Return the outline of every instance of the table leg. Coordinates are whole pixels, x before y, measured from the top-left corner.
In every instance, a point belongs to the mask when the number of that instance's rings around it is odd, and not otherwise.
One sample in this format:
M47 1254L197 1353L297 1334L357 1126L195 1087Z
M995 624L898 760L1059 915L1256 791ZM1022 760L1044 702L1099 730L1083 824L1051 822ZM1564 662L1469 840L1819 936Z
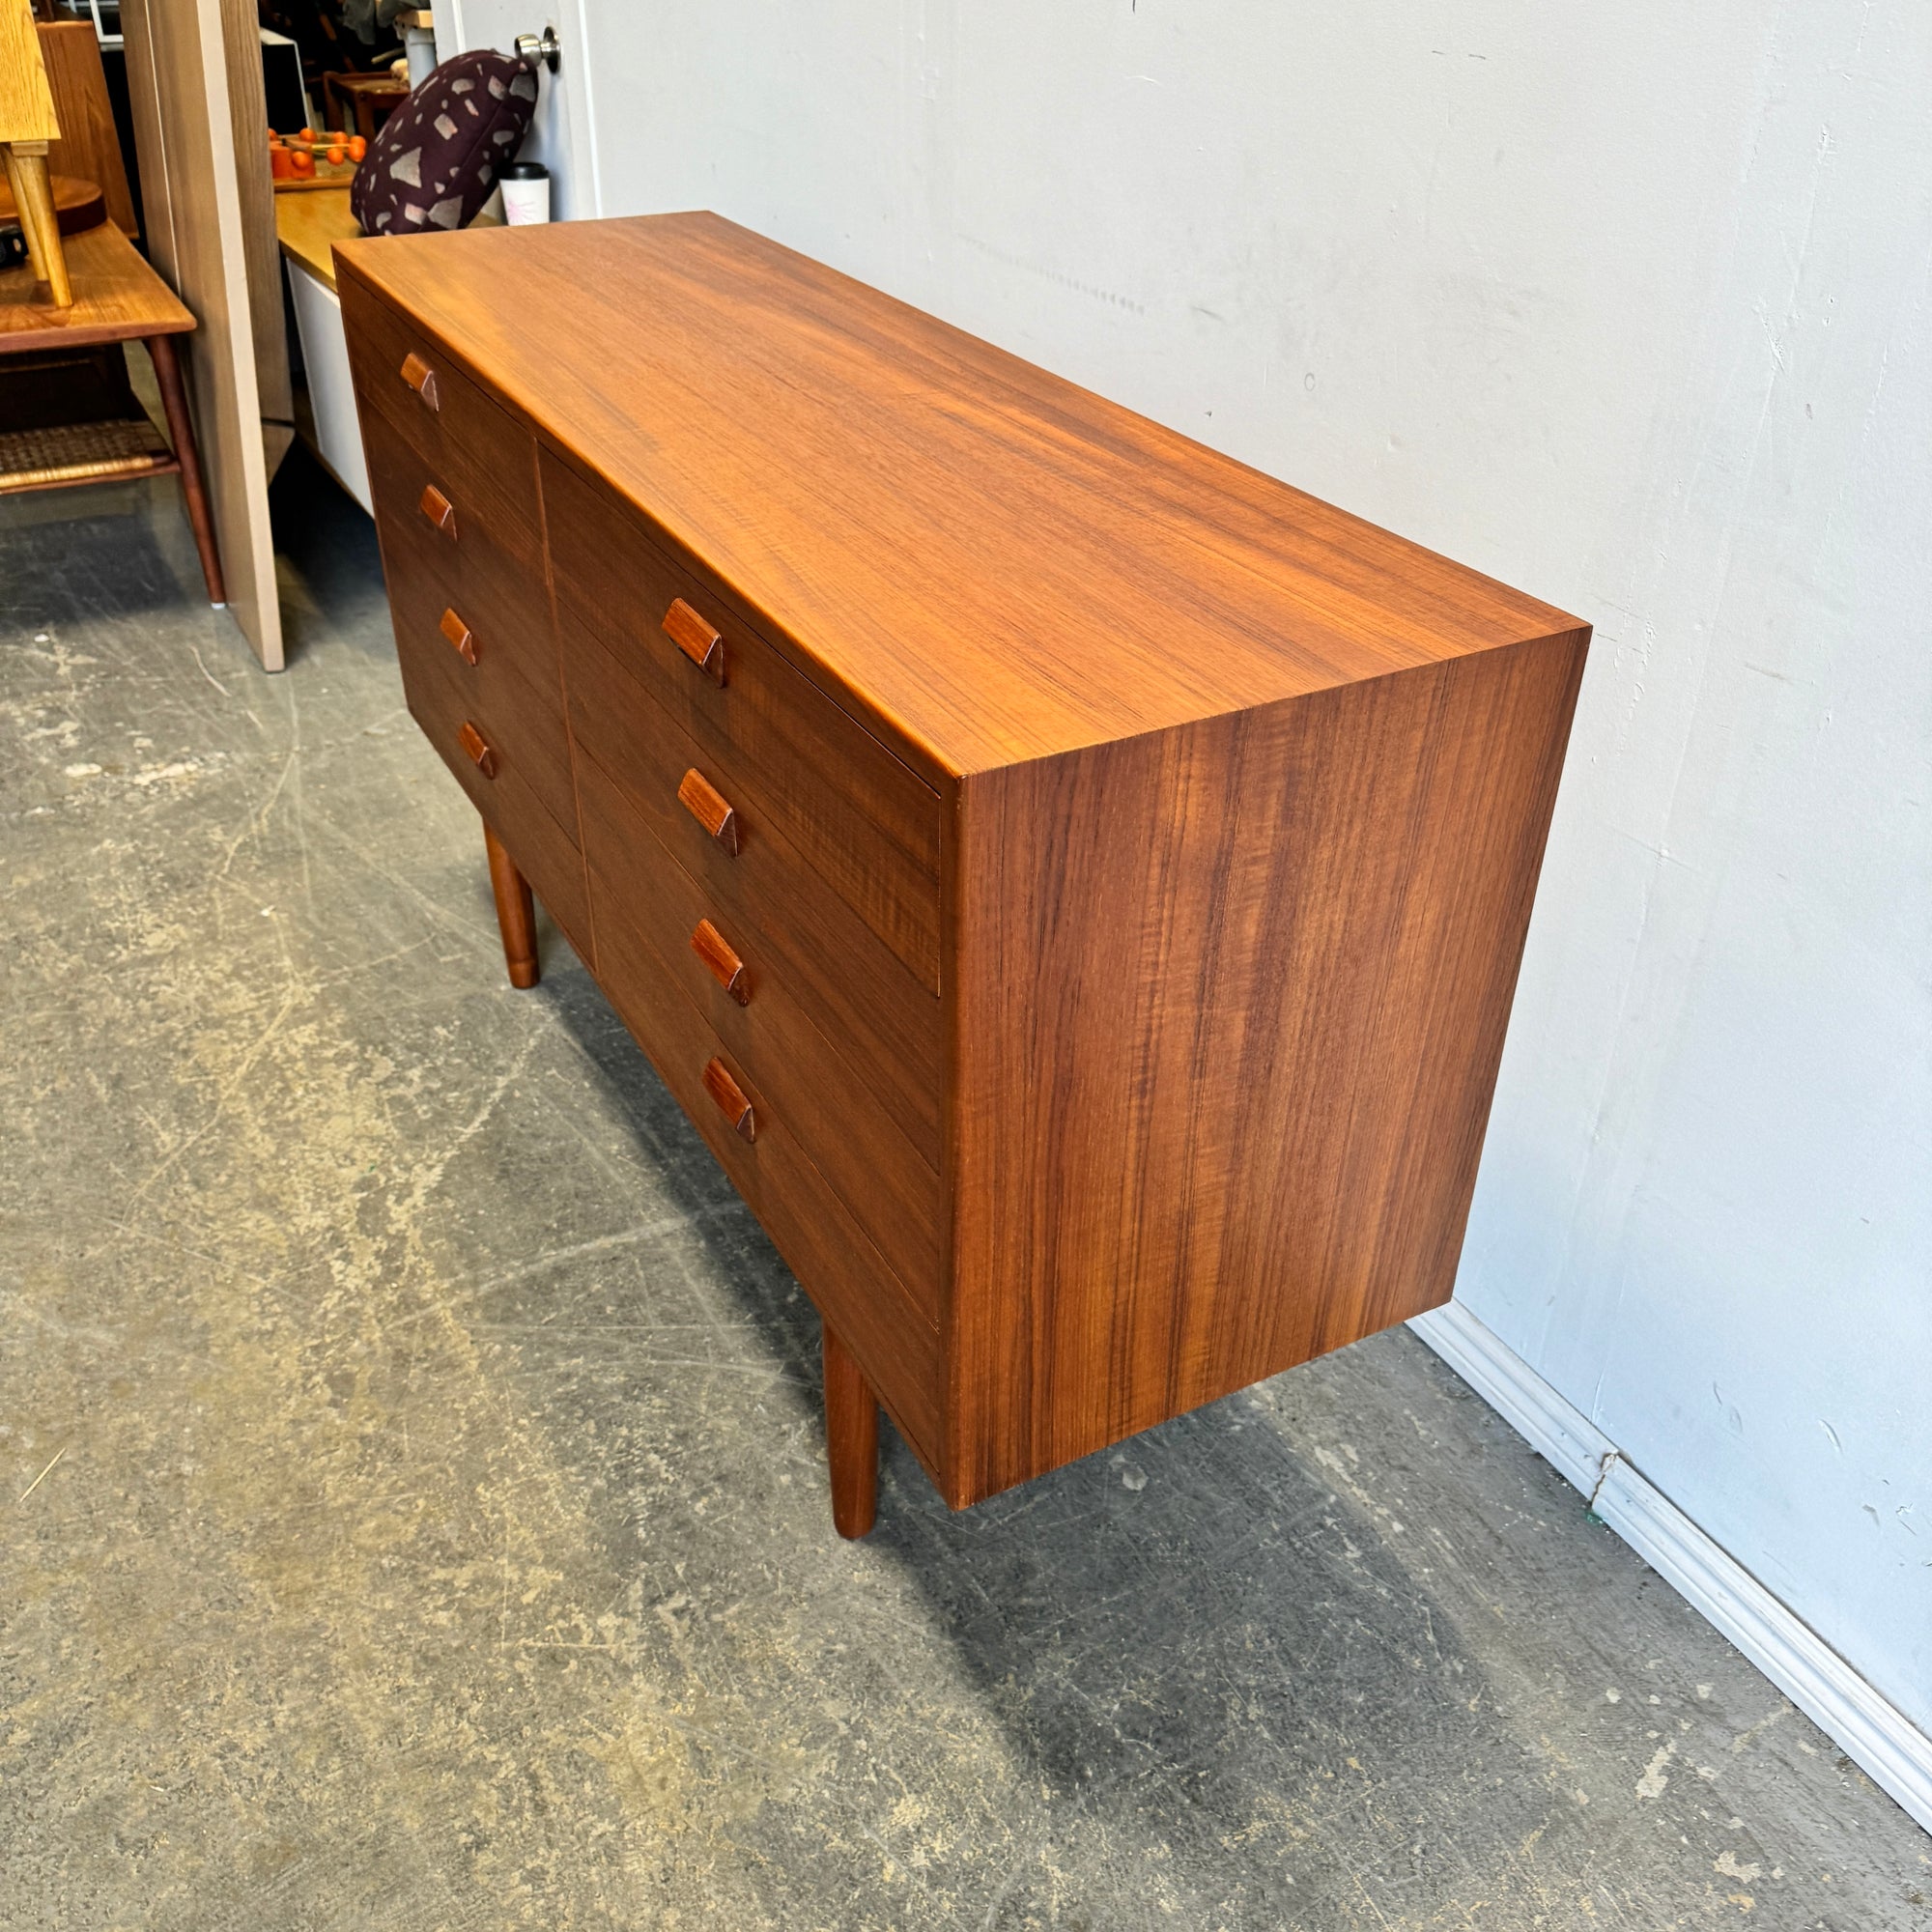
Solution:
M835 1526L841 1537L854 1540L867 1535L875 1522L878 1470L878 1405L859 1366L828 1324L821 1326L827 1445Z
M534 902L531 891L507 851L488 825L484 826L491 880L510 981L515 988L526 989L537 985L540 974L535 933Z
M145 339L155 368L175 455L181 466L181 478L187 510L211 601L214 606L226 605L225 585L208 500L199 465L197 447L173 336L163 334Z

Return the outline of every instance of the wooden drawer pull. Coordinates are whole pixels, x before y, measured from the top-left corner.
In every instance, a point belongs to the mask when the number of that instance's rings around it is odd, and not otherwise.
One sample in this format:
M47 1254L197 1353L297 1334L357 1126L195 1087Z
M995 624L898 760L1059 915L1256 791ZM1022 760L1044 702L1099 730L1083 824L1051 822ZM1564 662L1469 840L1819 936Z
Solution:
M682 599L673 600L663 620L662 627L690 661L721 687L725 683L724 645L722 635Z
M712 838L734 858L739 853L739 827L734 809L698 771L691 769L686 772L678 789L678 798Z
M459 729L459 743L486 779L493 779L497 774L496 754L472 723L466 720Z
M456 518L453 505L440 490L432 484L425 487L419 501L419 509L432 526L454 540L457 535Z
M708 919L700 922L691 937L691 947L724 991L741 1007L750 1005L751 992L743 960Z
M722 1062L715 1057L707 1063L701 1077L704 1087L738 1134L748 1142L755 1140L755 1122L753 1105Z
M445 609L440 624L441 634L460 657L472 668L478 661L478 648L473 634L453 609Z
M412 351L401 365L401 376L406 384L415 391L425 406L432 412L440 412L440 399L435 370L417 354Z

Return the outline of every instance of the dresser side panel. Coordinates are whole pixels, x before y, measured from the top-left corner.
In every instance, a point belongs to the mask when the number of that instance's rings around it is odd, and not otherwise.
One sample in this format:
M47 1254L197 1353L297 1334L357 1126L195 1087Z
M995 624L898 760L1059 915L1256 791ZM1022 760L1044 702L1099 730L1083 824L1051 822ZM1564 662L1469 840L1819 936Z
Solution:
M962 781L956 869L948 1500L963 1505L1442 1302L1450 1293L1588 633L1575 632Z

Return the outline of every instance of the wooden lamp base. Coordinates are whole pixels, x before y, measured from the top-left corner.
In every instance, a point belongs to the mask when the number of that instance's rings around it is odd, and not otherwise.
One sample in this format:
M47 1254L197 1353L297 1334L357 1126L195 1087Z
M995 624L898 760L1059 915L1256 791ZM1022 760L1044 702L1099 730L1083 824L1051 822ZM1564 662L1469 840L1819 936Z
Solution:
M93 182L66 175L50 174L48 179L57 230L62 237L81 233L106 220L106 201L102 189ZM0 184L0 223L20 223L24 227L12 188Z

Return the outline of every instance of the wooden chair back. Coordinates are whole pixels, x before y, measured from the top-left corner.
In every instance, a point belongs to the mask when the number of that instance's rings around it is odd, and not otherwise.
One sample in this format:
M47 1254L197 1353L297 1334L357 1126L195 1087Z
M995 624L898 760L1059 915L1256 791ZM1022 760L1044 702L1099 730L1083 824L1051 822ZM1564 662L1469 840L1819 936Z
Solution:
M61 134L48 151L50 172L92 182L101 190L109 219L127 235L138 235L138 223L98 40L91 24L84 20L66 20L38 26L40 44Z

